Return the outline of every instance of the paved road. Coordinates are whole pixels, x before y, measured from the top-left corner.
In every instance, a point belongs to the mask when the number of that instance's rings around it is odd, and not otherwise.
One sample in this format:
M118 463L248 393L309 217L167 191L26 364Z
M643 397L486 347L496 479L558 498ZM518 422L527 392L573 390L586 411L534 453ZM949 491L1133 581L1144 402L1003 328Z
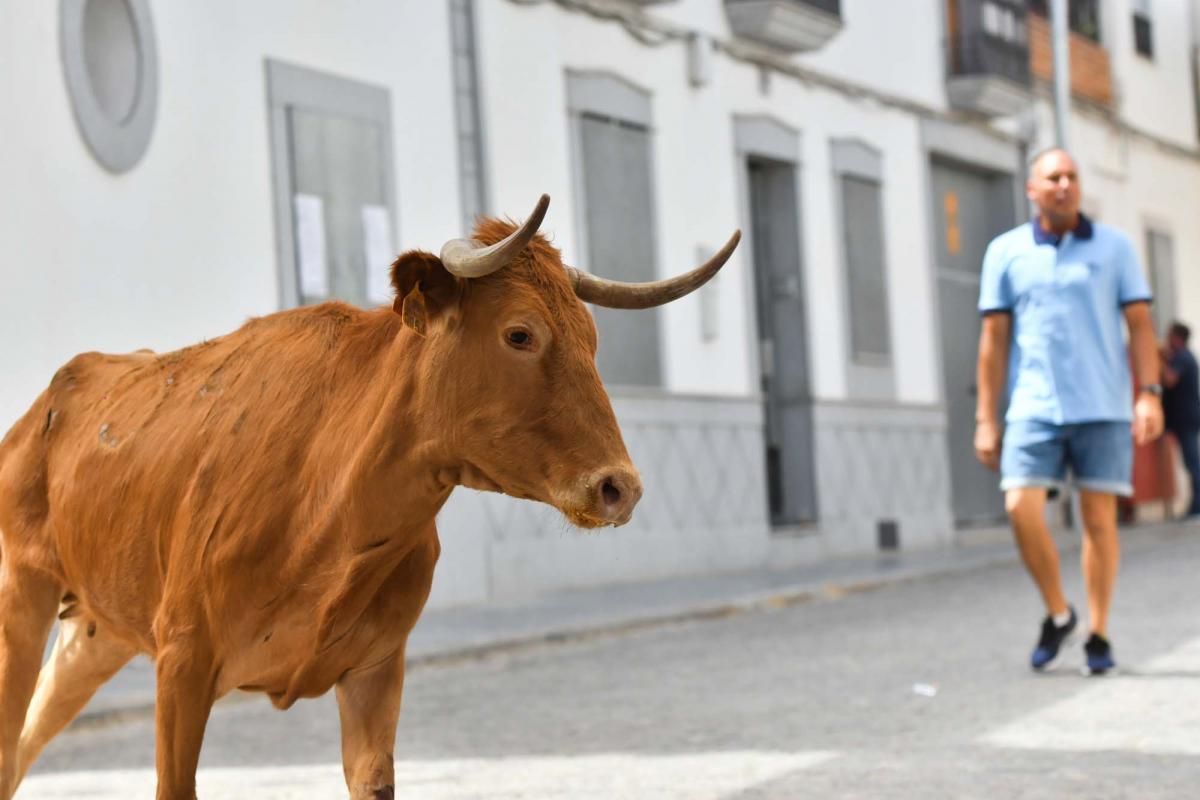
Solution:
M410 673L397 750L397 797L402 798L857 798L1195 798L1200 793L1200 532L1181 528L1179 534L1140 543L1131 531L1111 631L1122 674L1098 680L1080 677L1081 641L1050 674L1034 675L1024 666L1041 616L1032 587L1017 566L1001 566L802 604L510 652L461 663L423 666ZM201 798L307 798L344 796L340 775L336 709L328 697L279 713L257 699L218 706L208 730L200 780ZM71 731L52 744L17 798L152 798L153 738L148 721ZM1069 595L1083 609L1078 569L1067 561Z

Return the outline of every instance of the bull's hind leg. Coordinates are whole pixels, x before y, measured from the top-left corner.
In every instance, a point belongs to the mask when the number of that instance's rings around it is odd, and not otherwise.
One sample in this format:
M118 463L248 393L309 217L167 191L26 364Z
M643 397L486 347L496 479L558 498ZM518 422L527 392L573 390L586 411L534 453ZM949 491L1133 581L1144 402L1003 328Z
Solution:
M120 670L136 654L133 648L113 638L84 618L77 616L62 621L52 656L39 673L36 689L21 733L19 750L18 783L48 742L77 716L99 687Z
M34 691L48 636L54 620L61 589L54 580L44 573L33 570L9 558L0 558L0 800L10 800L16 789L19 767L19 741L28 706Z

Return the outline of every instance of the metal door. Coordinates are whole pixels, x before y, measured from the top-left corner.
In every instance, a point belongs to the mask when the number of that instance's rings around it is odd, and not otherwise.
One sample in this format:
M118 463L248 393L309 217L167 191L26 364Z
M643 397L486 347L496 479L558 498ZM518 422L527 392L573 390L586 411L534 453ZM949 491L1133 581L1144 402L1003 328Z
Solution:
M944 391L948 427L947 434L954 514L958 525L994 523L1004 518L1003 498L998 489L999 476L978 463L973 452L977 393L976 370L981 321L977 309L982 260L990 239L1014 226L1015 213L1012 176L979 172L935 160L931 165L936 264L940 309Z
M761 360L762 389L765 400L768 501L773 525L792 525L817 519L812 410L808 376L807 339L800 257L799 211L794 164L754 159L748 162L751 223Z
M1151 309L1155 325L1156 334L1165 339L1167 329L1176 317L1175 266L1173 241L1171 235L1155 230L1148 230L1146 234L1147 257L1148 261L1147 270L1153 295Z

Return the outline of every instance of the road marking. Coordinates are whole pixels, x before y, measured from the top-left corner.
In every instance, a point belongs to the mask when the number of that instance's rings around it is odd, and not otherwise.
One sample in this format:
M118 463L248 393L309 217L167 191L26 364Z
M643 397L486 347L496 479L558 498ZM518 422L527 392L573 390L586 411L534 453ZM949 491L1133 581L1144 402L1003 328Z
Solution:
M671 755L599 754L574 757L550 756L396 762L397 798L441 800L540 798L546 800L609 800L616 798L669 798L681 800L716 800L798 771L818 766L838 756L834 752L810 751L795 753L747 751ZM285 767L203 768L198 775L198 795L206 800L230 800L254 796L255 800L291 800L346 796L340 764ZM17 800L61 800L83 798L94 800L137 800L154 796L155 779L153 769L67 772L30 776L17 792Z
M1200 639L1194 639L1168 654L1123 672L1101 678L1079 679L1085 687L1068 698L1002 727L984 736L982 742L996 746L1027 749L1079 751L1126 751L1146 753L1200 755L1200 660Z

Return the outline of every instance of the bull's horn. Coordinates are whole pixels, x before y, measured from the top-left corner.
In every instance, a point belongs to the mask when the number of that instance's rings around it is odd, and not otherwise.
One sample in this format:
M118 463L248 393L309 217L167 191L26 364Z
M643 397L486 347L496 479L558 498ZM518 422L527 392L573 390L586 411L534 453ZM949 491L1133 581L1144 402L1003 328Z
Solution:
M664 280L642 283L630 283L608 280L568 267L570 278L576 294L581 300L603 307L625 309L643 309L662 305L686 295L703 285L717 273L737 247L742 233L738 229L721 249L704 264L688 273Z
M501 241L486 247L475 240L457 239L447 242L441 250L440 258L447 271L461 278L478 278L495 272L512 260L519 251L525 247L536 233L542 222L549 205L550 196L543 194L534 210L521 227Z

